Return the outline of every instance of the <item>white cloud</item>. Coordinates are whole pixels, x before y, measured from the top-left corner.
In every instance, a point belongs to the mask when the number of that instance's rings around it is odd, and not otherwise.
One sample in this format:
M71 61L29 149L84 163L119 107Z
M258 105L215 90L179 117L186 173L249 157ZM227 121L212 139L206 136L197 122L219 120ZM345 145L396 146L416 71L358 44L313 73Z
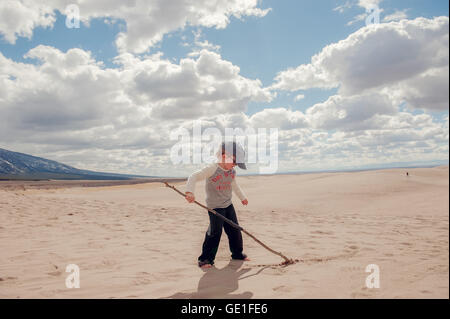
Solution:
M294 99L294 101L298 101L304 99L305 97L306 96L302 94L298 94Z
M39 4L35 1L29 0L20 1L14 0L2 0L0 3L0 33L6 41L12 44L16 42L18 36L22 37L31 38L34 30L37 27L52 27L56 19L52 7L45 4Z
M337 11L342 14L345 11L355 6L362 8L366 11L365 12L357 15L350 21L346 25L350 26L358 22L363 21L367 19L371 20L376 16L380 17L381 14L384 10L381 8L379 6L382 0L359 0L358 2L354 2L346 1L345 3L334 8L333 11Z
M183 59L177 64L165 59L159 54L139 58L130 54L124 54L116 58L119 68L106 68L92 57L90 52L75 48L64 52L52 47L40 45L29 51L25 57L39 63L19 63L0 55L0 143L20 152L21 145L27 145L30 153L40 145L40 149L50 153L60 149L58 156L63 156L70 150L76 153L85 150L95 150L96 154L104 154L111 150L124 153L144 149L147 155L162 158L171 145L168 138L170 130L199 117L212 118L219 114L226 119L224 125L240 123L246 126L247 118L241 115L249 101L271 101L273 94L261 85L259 80L248 79L240 75L238 67L222 59L219 54L205 50L200 51L197 57ZM117 166L118 171L124 172L126 166ZM84 168L99 169L95 167L80 166ZM67 162L75 166L79 162ZM100 169L102 161L98 161Z
M309 126L309 124L305 114L299 111L293 111L283 108L267 108L263 110L252 115L249 119L250 123L253 127L268 128L278 128L282 130L287 130L299 128L304 128Z
M160 118L191 118L218 113L235 113L245 111L248 102L253 101L268 102L272 100L274 95L267 88L263 88L260 80L250 80L239 75L239 67L235 66L230 62L222 60L219 54L205 50L201 50L196 60L191 58L181 59L179 66L166 60L159 60L151 62L145 60L139 61L137 58L130 68L137 74L133 80L135 85L130 94L137 103L145 103L152 107L151 115Z
M448 159L448 124L435 122L430 115L424 114L415 115L403 112L389 115L379 115L378 125L370 129L345 131L339 130L335 132L306 128L280 132L280 146L283 150L280 154L280 167L287 170L320 170L325 168L342 169L354 169L365 165L372 166L379 166L386 163L401 162L413 162L443 160Z
M330 89L338 86L339 82L333 78L334 76L327 70L320 65L320 62L316 62L320 56L316 55L312 57L312 63L301 65L296 68L292 68L278 73L275 79L276 83L272 87L273 89L288 90L290 91L305 90L313 88L325 88Z
M202 41L197 41L195 44L200 47L200 48L210 50L208 51L213 51L218 52L220 50L220 46L219 45L215 45L206 40Z
M39 60L37 64L15 62L0 55L0 147L47 157L86 169L153 175L186 175L194 166L171 165L168 152L174 142L168 139L170 131L179 127L191 128L193 119L202 119L206 127L227 128L279 128L280 168L300 170L349 167L387 162L443 159L448 158L448 114L442 119L435 119L429 114L411 114L408 109L448 111L448 17L408 20L363 28L342 41L327 46L307 64L279 73L272 88L294 91L312 88L340 88L337 94L301 112L285 108L265 108L249 117L244 113L249 101L270 103L276 94L256 79L242 77L239 67L221 57L218 47L197 37L195 45L201 48L176 63L164 58L162 52L140 57L124 52L115 59L118 68L107 68L87 51L75 48L64 52L48 46L39 46L29 51L25 57ZM122 2L100 1L80 4L80 13L85 21L97 17L125 20L128 29L118 39L121 50L140 53L159 41L163 35L188 25L220 28L227 26L230 17L262 16L268 12L256 8L257 1L218 1L214 2L164 1L145 2L136 0ZM52 7L61 10L72 1L46 1L48 16L23 17L16 14L17 24L0 25L0 31L10 43L20 36L31 36L34 27L52 25ZM144 21L146 12L156 17L154 22ZM402 111L397 108L401 102L409 107ZM181 9L181 14L171 12L173 8ZM303 99L303 94L296 94L295 100ZM200 6L204 6L199 12L190 12ZM360 1L361 8L371 3Z
M15 126L16 130L49 130L64 129L68 127L72 129L92 126L108 119L107 115L114 109L123 110L123 106L118 96L110 93L119 91L121 86L118 72L114 70L102 70L100 65L91 58L90 53L79 49L72 49L65 53L53 48L45 46L38 46L27 53L26 57L40 60L41 64L37 66L32 64L17 63L5 58L0 53L0 72L4 77L13 76L14 78L5 80L4 84L8 92L7 96L1 96L0 103L3 117L8 125Z
M358 22L363 21L367 18L368 14L366 13L361 13L363 14L359 14L352 19L352 20L347 23L347 26L350 26Z
M407 12L406 8L405 10L398 10L393 13L389 15L386 15L383 19L384 22L397 21L408 18Z
M190 54L189 52L189 56L194 56L198 55L201 50L204 49L211 51L218 52L220 51L220 47L219 45L215 45L211 43L207 40L205 39L202 40L203 36L204 37L201 29L200 29L193 31L194 39L193 45L186 42L183 43L184 46L190 46L194 48ZM187 41L185 37L183 41Z
M345 3L334 8L333 11L339 11L337 12L342 13L347 9L351 8L353 5L350 1L346 1Z
M384 0L359 0L357 5L367 10L369 10L375 7L379 7L380 3Z
M249 101L270 102L274 95L257 80L248 79L239 75L240 68L222 59L217 53L202 50L196 59L190 58L183 59L176 64L162 58L161 54L138 58L129 54L120 56L116 60L122 67L112 69L104 67L93 59L90 53L79 49L71 49L65 53L52 47L41 45L29 51L25 57L39 60L40 64L16 63L0 55L0 71L4 85L3 95L0 101L6 118L20 126L47 127L59 127L77 128L100 124L96 122L113 120L119 126L122 120L116 113L126 114L127 109L131 115L138 111L148 118L173 119L194 118L205 115L219 113L236 113L244 111Z
M25 56L41 61L37 65L29 63L17 63L0 55L0 144L5 148L58 160L84 169L152 175L186 175L195 165L172 165L169 158L169 151L175 142L168 139L171 130L181 127L192 128L192 120L201 119L206 127L216 127L223 133L225 128L279 128L280 170L334 168L388 161L446 158L448 154L448 115L445 122L438 123L428 114L413 114L398 111L387 94L383 92L370 92L359 95L347 96L335 95L324 102L315 104L304 112L280 108L266 108L250 116L243 113L247 100L270 100L271 96L257 81L244 78L239 74L239 69L213 52L203 51L195 58L185 59L176 64L162 58L161 54L138 58L128 53L117 58L119 69L106 68L94 59L90 53L79 49L72 49L66 52L47 46L37 46ZM403 87L397 88L400 99Z
M337 95L331 96L325 102L316 104L306 111L306 115L313 127L318 129L327 130L340 130L344 131L351 130L362 130L375 129L384 123L379 123L379 115L387 114L390 115L397 113L397 108L391 102L388 96L375 93L364 95L356 95L348 97Z
M430 114L413 114L399 110L399 105L405 102L409 109L416 109L444 111L448 109L448 18L442 17L431 20L423 19L373 26L358 31L341 41L326 47L318 54L312 57L311 63L279 73L272 88L294 91L317 87L322 88L339 87L338 94L330 97L324 102L315 104L306 110L304 114L306 126L291 126L289 140L280 144L291 149L289 154L280 165L284 167L311 169L320 169L324 167L349 168L353 166L370 165L393 162L415 162L423 160L448 159L448 121L435 121ZM305 134L315 137L302 147L295 144L294 137L298 132L299 141L306 141ZM281 137L286 138L283 130Z
M430 69L416 76L393 85L390 87L384 89L384 91L391 95L392 99L398 104L405 102L407 107L411 109L420 109L434 111L445 111L449 109L449 68L448 65L443 67Z
M448 17L440 17L432 19L418 18L414 20L406 20L369 26L360 29L345 39L327 46L319 53L312 57L310 64L301 65L294 69L290 69L281 72L276 76L273 88L292 91L308 89L313 87L326 88L339 87L339 94L344 95L359 94L367 90L388 88L392 86L405 86L416 77L423 78L434 69L448 67ZM412 103L415 107L435 109L434 105L448 104L443 100L435 102L436 95L428 96L432 88L423 91L416 85L416 91L415 96L420 96L425 99L424 104L420 106L416 103ZM427 98L435 101L428 104ZM438 94L438 96L445 96L445 94ZM401 81L407 81L401 85Z
M187 26L194 26L216 28L224 28L229 24L231 16L241 19L246 16L264 17L271 9L258 9L258 0L217 0L213 1L207 0L175 0L171 1L163 0L119 0L98 0L94 1L72 0L46 0L38 2L25 0L7 0L0 2L0 32L8 42L14 43L18 36L31 37L34 28L38 26L53 26L56 9L64 15L66 7L70 4L78 6L81 20L87 25L92 18L107 18L113 20L123 20L126 24L126 31L118 33L116 44L120 52L143 53L162 40L164 35L176 30L182 29Z
M380 3L384 0L358 0L357 2L351 1L346 1L345 3L334 8L333 11L337 11L340 13L342 13L348 9L352 8L352 7L356 6L366 9L364 10L369 10L374 8L375 7L379 7Z

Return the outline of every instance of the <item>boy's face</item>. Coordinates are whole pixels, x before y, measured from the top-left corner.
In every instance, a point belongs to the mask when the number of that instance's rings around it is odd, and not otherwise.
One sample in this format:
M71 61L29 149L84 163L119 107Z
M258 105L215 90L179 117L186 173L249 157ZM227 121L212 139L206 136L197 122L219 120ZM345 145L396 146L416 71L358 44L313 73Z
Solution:
M235 156L231 156L227 154L222 154L222 163L223 167L227 170L229 170L233 168L237 165L235 162Z

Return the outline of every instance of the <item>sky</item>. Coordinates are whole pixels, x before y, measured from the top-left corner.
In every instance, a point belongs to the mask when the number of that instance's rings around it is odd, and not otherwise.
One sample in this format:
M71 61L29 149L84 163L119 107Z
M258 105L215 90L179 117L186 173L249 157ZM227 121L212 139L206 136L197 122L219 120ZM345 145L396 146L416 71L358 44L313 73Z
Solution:
M119 173L158 176L186 176L202 166L197 163L174 163L170 155L178 141L169 137L181 127L192 133L194 121L201 121L203 128L257 130L278 129L277 172L353 169L410 165L430 165L448 162L449 58L448 1L380 0L263 1L251 0L151 0L67 1L63 0L29 1L0 1L0 147L62 162L77 168ZM247 173L259 173L260 164L249 163Z

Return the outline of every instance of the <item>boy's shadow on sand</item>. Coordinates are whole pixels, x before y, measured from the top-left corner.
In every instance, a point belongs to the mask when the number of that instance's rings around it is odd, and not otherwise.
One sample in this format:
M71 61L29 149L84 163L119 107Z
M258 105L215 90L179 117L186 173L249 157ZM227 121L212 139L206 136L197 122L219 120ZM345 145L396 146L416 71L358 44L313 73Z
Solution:
M231 260L228 265L221 269L214 267L207 269L202 269L205 273L200 280L198 284L198 291L194 293L177 293L165 298L180 299L202 299L209 298L226 299L230 298L235 299L247 299L252 298L253 294L252 292L248 291L238 294L231 294L238 289L238 281L245 278L259 274L265 267L260 269L257 273L243 277L241 276L252 269L249 268L240 269L244 261L239 260Z

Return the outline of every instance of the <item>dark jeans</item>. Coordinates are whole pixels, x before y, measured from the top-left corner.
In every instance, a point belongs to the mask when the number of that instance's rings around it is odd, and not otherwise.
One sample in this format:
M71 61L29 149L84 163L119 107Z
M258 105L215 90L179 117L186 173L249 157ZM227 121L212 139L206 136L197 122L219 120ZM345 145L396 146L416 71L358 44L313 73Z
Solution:
M210 224L205 236L204 242L202 248L202 253L197 259L202 261L207 260L214 262L219 245L222 233L222 227L223 227L228 237L230 250L234 259L242 259L243 243L241 230L235 228L210 212L209 211ZM236 214L232 204L225 208L216 208L214 209L217 213L238 224Z

